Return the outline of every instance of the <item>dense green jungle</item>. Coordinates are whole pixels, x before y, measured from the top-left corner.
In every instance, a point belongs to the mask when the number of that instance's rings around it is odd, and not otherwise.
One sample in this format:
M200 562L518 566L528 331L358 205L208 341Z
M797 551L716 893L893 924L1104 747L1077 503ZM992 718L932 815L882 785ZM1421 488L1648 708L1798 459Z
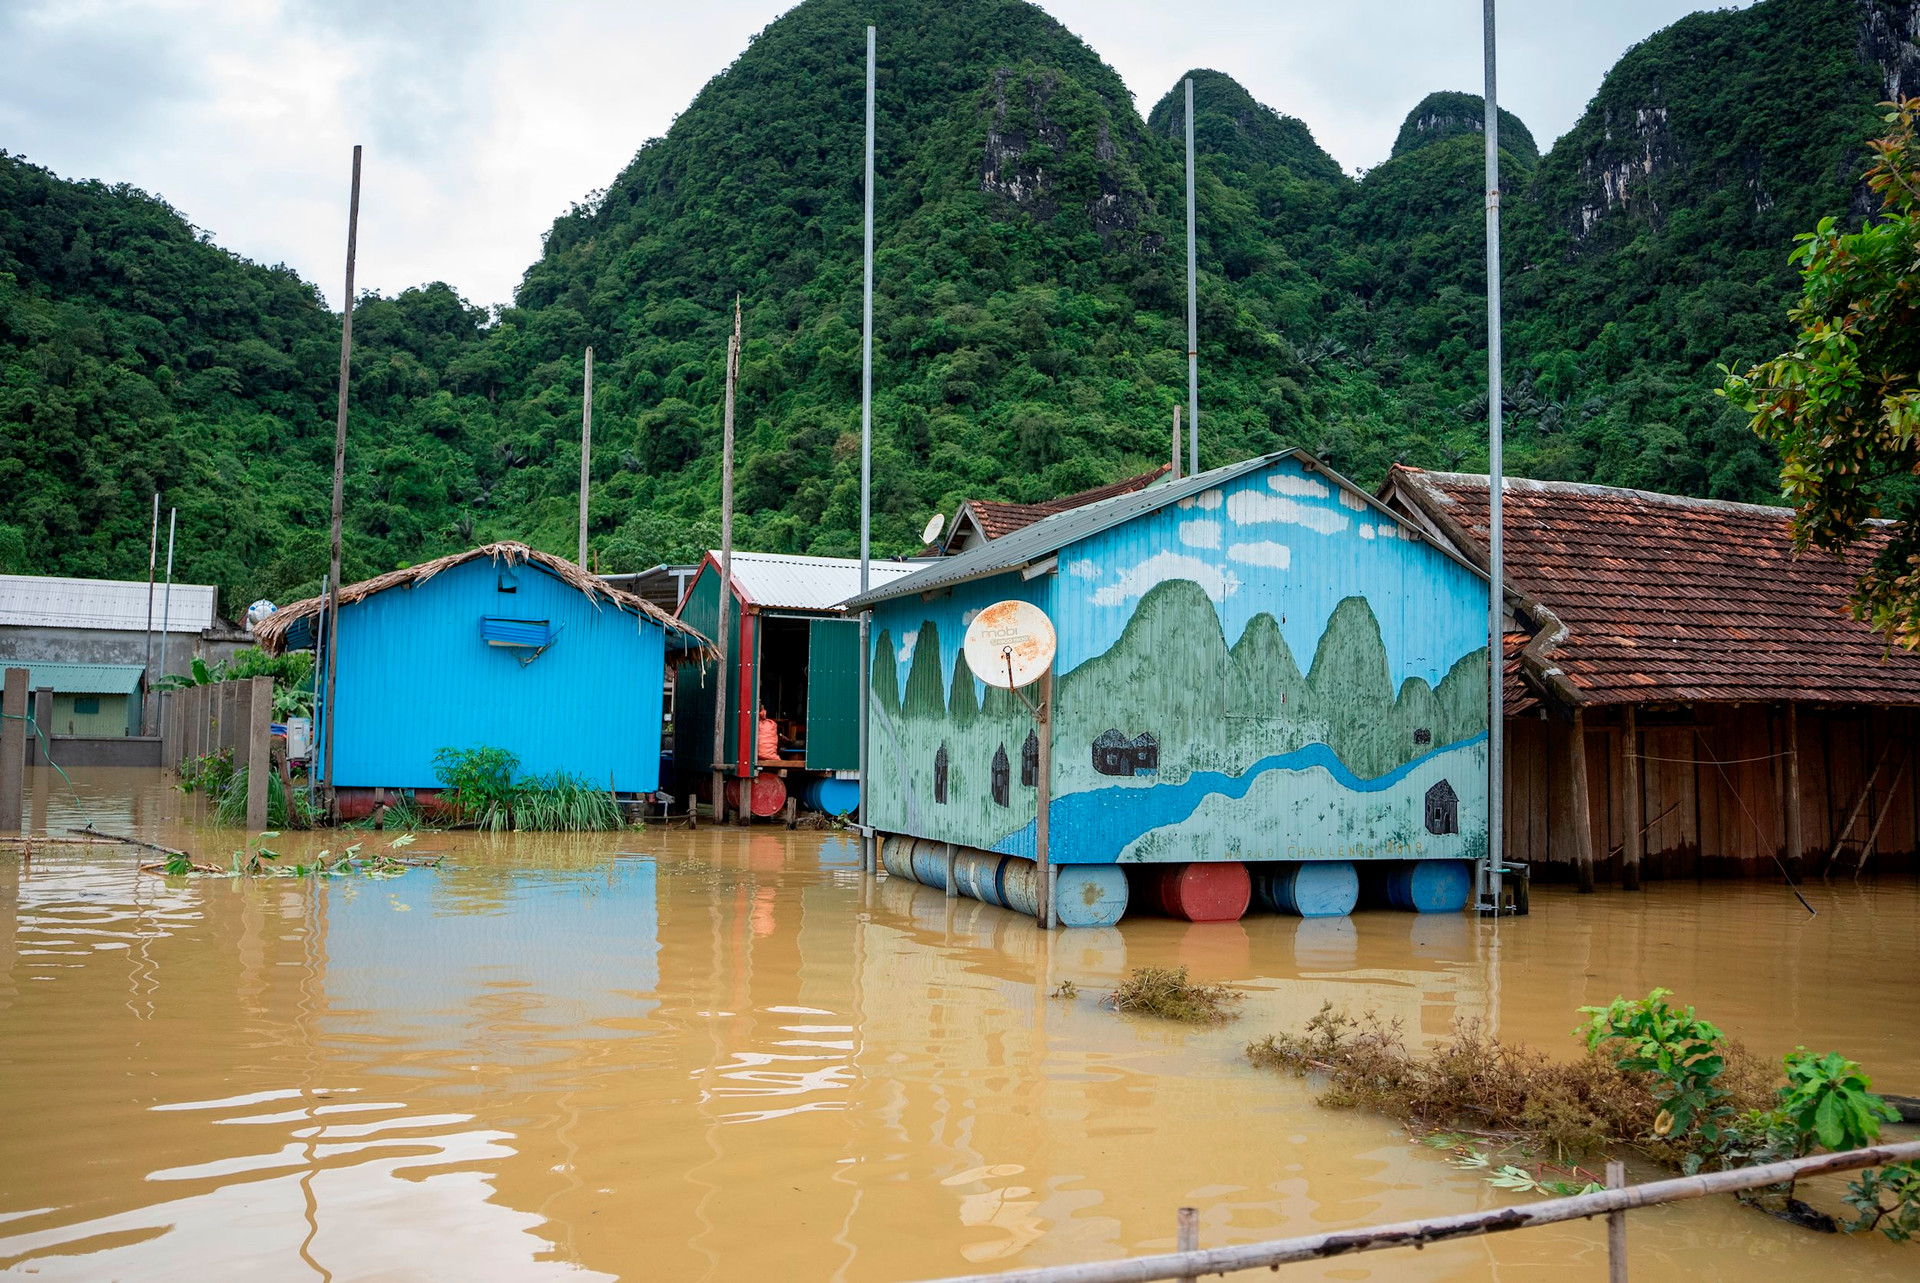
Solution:
M738 540L743 548L845 555L857 548L864 25L879 26L874 501L876 550L910 551L927 516L966 497L1031 500L1133 473L1161 460L1184 388L1183 110L1177 84L1142 117L1116 72L1049 16L1021 0L807 0L763 30L609 185L557 218L510 305L485 311L441 283L355 300L346 575L366 576L496 537L573 554L583 348L595 348L594 561L607 571L687 558L716 542L725 339L737 295L744 311ZM1882 98L1920 91L1914 0L1769 0L1737 12L1698 13L1643 40L1615 65L1572 130L1542 155L1521 120L1501 118L1508 466L1515 473L1763 501L1777 495L1776 459L1719 397L1717 365L1766 358L1788 342L1792 237L1829 213L1858 224L1876 206L1859 184ZM325 565L339 324L311 283L221 250L157 196L100 181L71 181L0 151L0 572L141 577L151 493L180 508L179 578L221 584L224 611L315 592ZM1298 121L1257 102L1226 74L1195 70L1203 464L1299 444L1369 486L1394 462L1477 470L1486 458L1482 104L1467 93L1434 92L1408 115L1389 160L1350 178Z

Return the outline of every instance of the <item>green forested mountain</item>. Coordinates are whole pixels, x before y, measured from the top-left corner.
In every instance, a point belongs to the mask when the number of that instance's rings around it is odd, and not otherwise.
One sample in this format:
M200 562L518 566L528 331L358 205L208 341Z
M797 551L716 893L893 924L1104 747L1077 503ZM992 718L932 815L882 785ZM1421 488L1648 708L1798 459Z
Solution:
M1114 71L1043 12L1019 0L808 0L768 28L597 196L558 218L512 305L488 315L439 284L356 302L346 562L357 577L500 536L572 554L582 348L597 351L592 545L604 569L684 557L714 541L723 340L738 295L747 327L740 404L742 547L849 553L857 540L863 26L880 26L874 528L882 552L911 548L928 513L966 495L1028 499L1088 486L1159 461L1184 390L1183 99L1176 85L1142 117ZM1646 39L1614 67L1576 127L1542 155L1522 122L1502 112L1510 466L1517 472L1759 500L1774 492L1773 459L1710 392L1715 364L1765 357L1785 342L1791 237L1825 214L1864 217L1858 181L1881 98L1920 91L1917 0L1769 0L1740 12L1700 13ZM338 325L309 284L211 246L160 200L123 187L69 182L0 152L0 571L137 576L144 567L149 494L181 507L181 577L222 583L226 608L312 591L324 564ZM1485 461L1481 101L1439 86L1407 116L1390 160L1350 179L1298 122L1256 102L1227 75L1195 71L1204 463L1299 443L1369 484L1393 461L1474 468Z

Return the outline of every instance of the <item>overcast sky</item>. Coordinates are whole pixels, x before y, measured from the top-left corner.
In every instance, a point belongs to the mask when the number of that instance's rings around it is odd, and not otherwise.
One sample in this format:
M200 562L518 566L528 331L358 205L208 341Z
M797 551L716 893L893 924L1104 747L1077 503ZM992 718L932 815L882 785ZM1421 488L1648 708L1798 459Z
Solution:
M615 176L643 141L664 132L705 81L729 64L755 32L793 5L786 0L548 0L535 4L488 0L0 0L0 147L71 177L130 183L163 197L222 246L259 261L289 263L339 305L350 145L366 144L358 286L388 292L440 278L481 305L508 301L553 217ZM1481 87L1480 6L1470 0L1041 0L1046 8L1120 71L1143 113L1190 66L1233 74L1262 102L1305 120L1322 146L1351 171L1383 161L1404 115L1427 91ZM1543 149L1571 126L1621 51L1700 5L1686 0L1508 0L1500 44L1501 100L1531 127Z

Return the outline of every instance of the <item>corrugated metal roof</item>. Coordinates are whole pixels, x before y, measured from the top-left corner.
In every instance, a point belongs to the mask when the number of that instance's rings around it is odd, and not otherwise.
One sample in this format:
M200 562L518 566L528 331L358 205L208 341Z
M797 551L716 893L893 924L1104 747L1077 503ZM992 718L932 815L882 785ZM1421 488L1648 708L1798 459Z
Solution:
M830 611L860 590L860 564L857 558L836 558L734 551L731 566L735 586L753 604L766 608ZM874 560L869 562L869 584L875 587L909 576L924 564ZM716 550L709 554L717 566L721 554Z
M131 694L140 689L144 672L142 665L89 664L0 659L0 669L24 667L29 670L28 690L49 688L60 694Z
M1371 495L1329 469L1304 451L1292 449L1260 456L1053 515L994 540L940 560L843 603L850 610L859 610L877 602L909 594L938 591L956 584L1023 568L1079 541L1288 458L1294 458L1368 504L1375 511L1413 529L1402 515L1391 511ZM1471 564L1437 543L1444 554L1479 573Z
M32 576L0 575L0 626L30 626L143 631L148 624L149 586L146 582ZM164 613L167 631L201 631L213 626L217 592L214 586L176 583L172 584L170 603L164 582L152 586L153 625L162 629Z

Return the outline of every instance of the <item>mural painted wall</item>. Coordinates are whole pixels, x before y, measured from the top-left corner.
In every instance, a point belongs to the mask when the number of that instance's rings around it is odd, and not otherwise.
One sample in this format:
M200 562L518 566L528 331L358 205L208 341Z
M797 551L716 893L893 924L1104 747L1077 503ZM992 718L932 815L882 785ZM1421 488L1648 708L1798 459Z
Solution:
M1018 697L979 684L958 653L966 625L982 606L1013 596L1046 609L1060 635L1051 819L1055 860L1069 862L1476 857L1485 849L1485 582L1352 495L1288 459L1061 550L1058 573L1027 584L1016 573L957 587L948 597L888 601L875 611L873 822L882 829L1031 856L1035 813L1033 717Z

